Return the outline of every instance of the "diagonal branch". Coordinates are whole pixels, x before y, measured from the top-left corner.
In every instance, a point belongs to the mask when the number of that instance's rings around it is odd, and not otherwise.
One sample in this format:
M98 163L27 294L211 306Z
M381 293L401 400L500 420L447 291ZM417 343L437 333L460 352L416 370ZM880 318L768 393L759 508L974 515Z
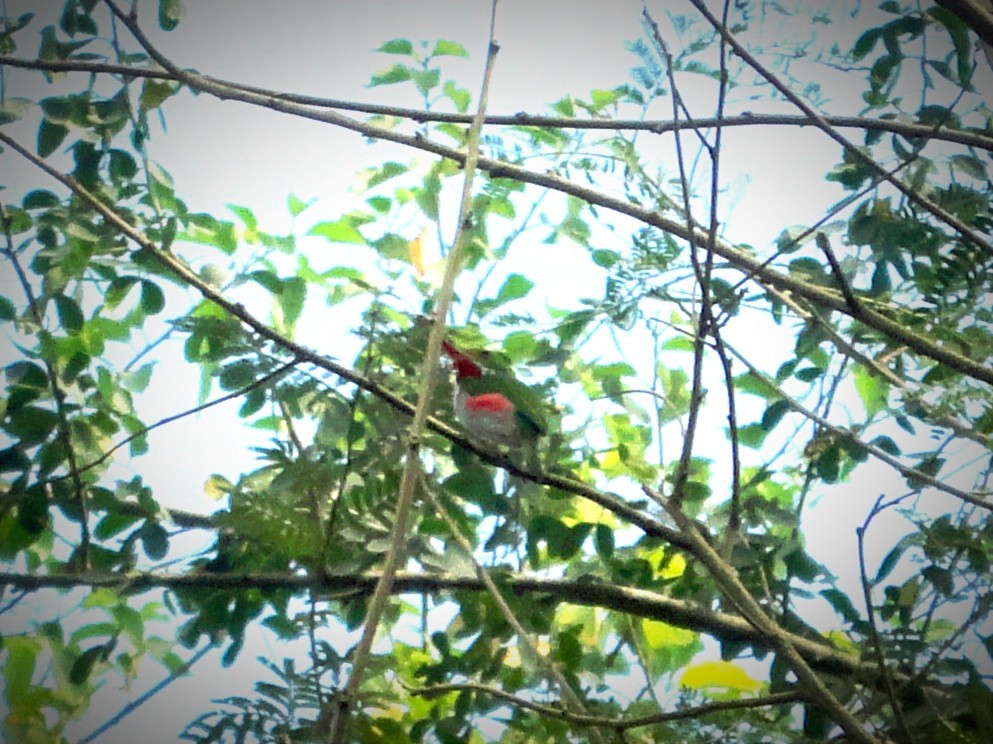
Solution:
M434 495L430 488L425 488L425 494L433 507L449 528L452 536L464 554L471 562L477 578L484 586L505 619L516 634L520 642L551 682L557 686L566 709L571 714L589 718L587 710L582 702L553 660L540 653L530 635L516 616L497 585L475 557L472 545L468 542L451 516ZM600 732L595 728L591 735L598 741L602 740Z
M488 52L484 68L477 112L467 135L463 185L454 245L446 259L444 278L435 298L435 315L421 372L421 380L415 411L407 433L407 452L402 474L389 551L384 562L381 576L369 604L362 635L354 653L350 677L342 694L338 696L327 741L337 744L345 740L349 718L349 709L359 694L364 667L367 663L378 626L387 603L398 566L404 557L407 533L407 524L416 486L420 479L420 438L425 427L444 334L445 320L454 296L454 284L462 268L472 223L472 189L479 152L479 143L498 46L494 38L497 0L492 0L489 27ZM105 0L114 9L112 0Z

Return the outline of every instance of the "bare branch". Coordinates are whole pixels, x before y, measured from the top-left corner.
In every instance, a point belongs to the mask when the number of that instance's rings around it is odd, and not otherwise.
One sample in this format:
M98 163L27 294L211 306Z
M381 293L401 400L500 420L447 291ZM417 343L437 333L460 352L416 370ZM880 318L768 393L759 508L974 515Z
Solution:
M533 115L522 112L509 115L486 115L484 126L525 126L574 130L645 131L655 134L722 128L781 126L799 128L811 126L815 120L808 116L775 114L746 114L724 117L696 117L691 120L587 119ZM291 93L261 87L201 74L202 79L234 90L261 95L276 100L307 106L406 119L416 122L471 124L473 116L468 114L448 113ZM836 116L826 115L821 118L833 127L893 133L915 140L922 138L950 142L993 152L993 138L979 130L957 130L905 122L894 119L882 120L853 116ZM73 59L65 60L27 59L0 55L0 65L23 69L56 72L80 72L115 75L127 78L150 79L180 82L171 72L159 69Z

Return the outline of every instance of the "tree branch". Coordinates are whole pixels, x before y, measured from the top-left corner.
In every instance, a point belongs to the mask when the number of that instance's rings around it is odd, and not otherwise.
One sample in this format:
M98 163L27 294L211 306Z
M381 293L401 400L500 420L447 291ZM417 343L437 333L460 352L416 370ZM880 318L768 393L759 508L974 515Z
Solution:
M744 643L765 652L771 648L770 641L740 616L712 610L689 601L665 596L653 591L595 581L552 578L523 574L501 573L500 584L513 593L542 595L575 605L597 607L663 622L682 628L706 634L724 641ZM89 572L45 575L1 572L0 586L10 586L26 591L48 589L95 588L106 587L133 594L159 589L197 588L226 590L253 589L263 593L288 590L305 591L312 588L327 593L329 602L338 594L370 594L374 589L382 573L308 575L289 573L208 573L170 574L159 572L134 572L127 574ZM861 662L854 656L834 648L827 641L788 634L797 651L814 666L825 671L875 680L878 671L875 664ZM404 571L397 571L390 593L437 593L443 591L486 591L483 584L477 577Z
M466 691L481 695L488 695L528 710L583 726L611 727L617 732L682 719L695 718L717 712L747 709L803 702L804 697L799 691L787 691L759 697L733 700L714 701L673 711L646 715L628 719L611 719L599 716L578 715L553 705L540 703L522 698L501 689L478 684L453 684L434 685L423 689L403 685L409 692L429 699L449 693Z
M747 114L723 117L696 117L691 120L599 119L586 119L533 115L522 112L510 115L486 115L484 126L525 126L576 130L645 131L659 135L673 132L723 128L783 126L797 128L808 127L816 122L813 118L801 115L769 114ZM473 115L423 110L283 92L201 74L203 80L236 90L299 105L407 119L417 123L450 123L470 125ZM833 127L892 133L911 139L931 139L959 144L993 153L993 138L982 131L946 129L895 120L881 120L855 116L825 115L821 119ZM0 65L23 69L54 72L80 72L116 75L128 78L150 79L182 82L167 70L73 59L65 60L27 59L0 55Z
M988 45L993 46L993 11L989 6L984 7L980 0L935 0L936 4L948 10L957 16L963 21Z

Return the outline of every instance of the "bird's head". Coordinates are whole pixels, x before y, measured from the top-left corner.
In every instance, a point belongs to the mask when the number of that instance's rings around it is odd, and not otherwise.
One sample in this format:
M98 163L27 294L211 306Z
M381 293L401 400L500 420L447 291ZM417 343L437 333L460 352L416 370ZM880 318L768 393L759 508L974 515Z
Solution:
M481 377L483 373L482 367L468 356L457 349L446 340L442 341L442 350L450 358L458 380Z

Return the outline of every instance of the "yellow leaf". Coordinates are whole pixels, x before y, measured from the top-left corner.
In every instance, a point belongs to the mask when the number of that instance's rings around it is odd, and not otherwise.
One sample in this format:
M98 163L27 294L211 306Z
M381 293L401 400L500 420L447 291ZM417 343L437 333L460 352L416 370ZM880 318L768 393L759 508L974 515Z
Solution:
M618 526L618 521L611 512L607 511L600 505L588 499L575 499L572 505L571 514L562 516L563 523L570 527L580 523L603 523L610 527Z
M205 481L204 488L204 492L207 497L212 500L219 500L231 492L233 486L230 481L223 476L217 474L213 474Z
M664 622L647 619L642 619L642 628L646 642L654 649L676 646L684 646L696 641L698 636L696 632L676 627Z
M666 579L678 578L684 574L687 565L686 560L682 554L675 554L659 572L660 577Z
M419 278L423 278L425 271L423 259L423 243L427 233L427 229L425 226L417 238L409 242L407 246L409 259L414 268L416 273Z
M607 477L617 476L625 471L619 455L616 449L612 449L599 455L600 466L602 470Z
M758 690L762 685L747 674L744 670L732 663L723 661L708 661L687 667L681 677L679 684L683 687L698 689L717 687L730 690L751 691Z

